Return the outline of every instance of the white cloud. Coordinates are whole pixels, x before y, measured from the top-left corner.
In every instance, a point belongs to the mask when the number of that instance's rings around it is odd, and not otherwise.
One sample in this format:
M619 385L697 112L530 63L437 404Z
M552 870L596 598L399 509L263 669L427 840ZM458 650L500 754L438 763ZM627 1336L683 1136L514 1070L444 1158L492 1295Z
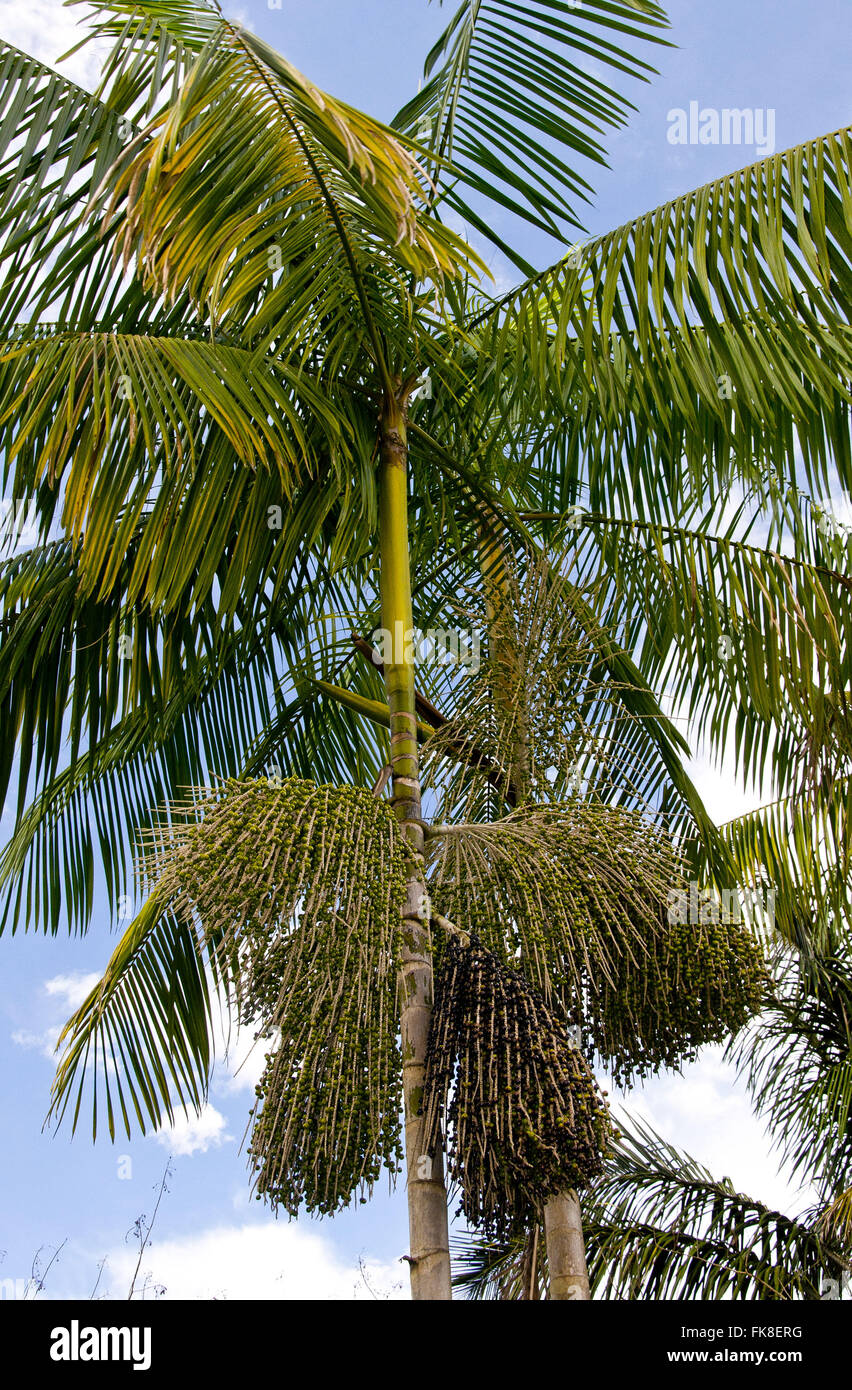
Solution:
M36 1050L55 1064L56 1060L55 1050L59 1035L67 1017L81 1005L100 978L99 972L85 973L73 972L68 974L54 976L44 981L42 987L44 993L57 1003L57 1018L54 1024L42 1030L19 1029L12 1033L12 1040L17 1046L30 1050Z
M326 1237L292 1223L277 1222L270 1224L220 1225L189 1236L167 1240L154 1240L144 1256L137 1287L148 1281L148 1288L165 1285L166 1299L326 1300L403 1299L408 1298L408 1278L404 1264L364 1260L364 1273L357 1264L345 1260ZM138 1256L132 1249L116 1247L107 1258L110 1297L126 1296Z
M45 981L44 990L50 996L57 997L59 1001L68 1012L72 1012L81 1006L101 977L99 972L82 973L75 972L70 974L55 976Z
M214 1078L215 1088L227 1096L249 1091L253 1095L262 1074L271 1044L265 1043L263 1039L256 1041L252 1029L244 1028L236 1031L226 1046L220 1050L217 1042L217 1054L220 1058Z
M683 1068L683 1074L669 1073L648 1081L643 1087L635 1087L628 1100L616 1099L616 1107L646 1120L664 1140L692 1156L710 1170L715 1178L729 1177L738 1191L791 1215L803 1210L817 1196L810 1188L801 1188L782 1168L763 1123L752 1110L744 1083L737 1079L734 1067L723 1060L723 1047L706 1047L696 1062Z
M696 736L689 741L699 750L694 758L686 762L687 773L695 784L711 819L719 825L757 809L769 798L753 785L744 786L735 769L735 762L732 754L723 758L719 765L700 742L700 737L695 730Z
M87 31L86 21L93 12L88 5L66 8L60 0L27 0L26 4L3 3L0 9L0 33L7 42L36 58L91 91L98 85L102 57L110 45L97 41L87 43L82 50L60 64L57 59L78 43Z
M52 1062L56 1061L55 1049L60 1028L50 1028L39 1032L34 1032L26 1030L17 1030L10 1035L14 1044L28 1050L38 1050Z
M214 1106L207 1104L199 1115L178 1113L173 1125L164 1125L151 1136L176 1156L187 1157L199 1152L205 1153L210 1147L218 1147L234 1137L227 1132L227 1120Z

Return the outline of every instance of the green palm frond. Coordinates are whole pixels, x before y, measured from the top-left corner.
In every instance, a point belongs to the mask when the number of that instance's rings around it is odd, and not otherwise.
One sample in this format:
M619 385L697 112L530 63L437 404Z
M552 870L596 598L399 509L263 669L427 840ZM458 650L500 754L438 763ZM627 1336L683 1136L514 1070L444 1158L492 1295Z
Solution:
M147 1122L156 1127L175 1118L175 1097L186 1113L200 1110L205 1100L213 1056L211 1044L213 1010L217 995L216 957L192 923L169 912L161 897L151 896L117 945L103 978L63 1028L57 1046L64 1046L54 1081L50 1118L61 1121L73 1099L72 1128L77 1128L86 1081L91 1083L93 1136L105 1109L107 1130L114 1140L118 1124L129 1135L137 1124L144 1134Z
M747 478L762 468L789 479L801 465L819 492L826 487L832 457L845 487L850 485L849 413L852 343L849 330L852 276L852 135L843 128L730 174L592 241L494 305L485 304L469 321L489 373L513 383L553 420L553 453L563 462L546 473L552 500L539 499L545 509L563 510L578 498L564 495L559 508L550 506L579 443L597 468L588 470L592 510L610 510L614 471L628 459L624 490L635 495L625 514L654 520L658 496L680 494L685 482L704 480L711 465L716 488L739 471Z
M814 1211L792 1219L737 1191L729 1179L716 1180L706 1168L659 1137L649 1126L632 1118L623 1128L608 1171L588 1199L584 1214L590 1281L603 1297L658 1298L819 1299L824 1279L849 1266L850 1250L819 1237Z
M30 496L48 488L60 504L63 529L71 540L81 539L81 579L95 575L102 591L109 588L144 511L146 544L140 548L139 563L153 568L147 587L130 585L157 605L166 597L152 581L166 536L182 555L183 571L171 579L178 591L204 554L212 571L259 472L271 477L262 500L289 507L295 491L319 468L317 455L346 454L348 426L306 379L298 379L286 367L233 346L144 334L38 332L0 346L0 438L5 449L4 473L12 472L16 495Z
M211 8L190 6L193 16L206 14L209 33L172 104L150 122L116 171L106 216L110 224L117 215L124 265L137 256L146 286L171 298L185 289L204 316L227 328L236 322L251 341L276 341L279 351L302 361L318 356L328 374L354 365L353 316L361 326L362 346L385 388L390 386L388 342L402 346L410 277L435 280L473 268L475 259L465 243L423 212L424 197L415 161L390 130L319 91L274 51ZM160 5L135 7L157 15Z
M712 751L733 747L743 776L759 781L771 747L775 784L780 795L812 788L828 792L834 780L846 774L851 744L844 734L848 690L852 681L845 635L852 618L852 580L843 568L809 557L802 546L778 551L744 538L739 516L717 534L712 528L714 518L699 510L688 525L663 525L584 512L576 517L574 560L577 570L592 583L606 575L617 592L617 605L631 625L630 637L644 678L665 690L678 712L699 724Z
M849 782L846 776L833 784L825 794L787 797L739 817L719 827L745 882L772 894L772 923L780 938L801 953L804 960L833 956L849 917L850 902L849 825Z
M534 1287L539 1298L539 1290L547 1288L548 1272L545 1242L540 1234L535 1243L535 1282L533 1286L533 1270L529 1267L533 1233L485 1237L474 1231L454 1233L451 1245L453 1268L453 1286L464 1298L480 1301L519 1301L527 1298L530 1287Z
M104 66L102 90L120 90L131 81L135 92L146 97L146 114L152 111L151 93L163 90L164 53L171 60L171 76L186 88L183 96L149 122L146 135L168 119L168 154L173 156L181 126L188 117L184 101L195 103L203 90L212 96L206 119L215 120L215 80L240 91L244 115L255 122L254 148L259 156L257 187L268 177L267 191L275 208L276 194L290 181L281 175L293 167L293 152L301 147L305 170L321 148L334 174L354 176L361 188L367 220L375 218L383 240L418 243L412 214L422 199L422 174L400 137L372 117L320 90L288 61L257 36L224 15L218 5L199 0L110 0L96 7L102 17L90 24L90 38L111 39L116 47ZM269 154L262 138L267 124L261 117L275 114L282 129L270 133L281 157L277 168L265 162ZM202 123L195 135L203 143L213 135ZM426 236L418 244L430 259L434 253ZM222 148L234 150L241 142L235 140Z
M633 104L606 79L646 80L655 70L636 53L642 44L664 42L658 33L667 23L663 9L647 0L589 0L580 7L560 0L528 0L524 5L504 0L464 0L426 60L424 89L397 115L394 124L419 142L434 161L440 199L510 256L526 273L528 265L499 232L501 225L511 213L562 240L567 227L579 227L576 202L589 201L590 186L577 170L579 161L605 164L604 132L622 127Z
M720 837L744 884L773 891L776 926L792 942L801 928L826 914L848 915L850 899L847 821L847 790L852 742L848 733L850 673L845 633L850 626L852 583L838 560L811 558L802 540L780 552L744 539L738 516L719 535L710 528L713 520L699 509L687 525L662 525L582 513L562 520L556 532L575 537L568 550L572 568L589 586L607 585L613 625L634 653L642 678L664 689L674 708L697 723L711 752L733 749L741 776L769 784L779 799L764 810L742 817L722 829ZM722 880L703 835L694 840L694 872ZM619 696L630 701L633 687L625 681Z
M42 767L44 784L22 812L0 859L0 884L5 902L2 921L56 929L63 912L72 928L84 929L91 915L96 849L112 911L133 894L131 867L132 848L139 831L149 826L158 806L177 797L184 786L239 773L251 747L272 718L269 686L275 675L275 654L286 634L279 632L273 642L267 634L257 634L248 648L232 639L229 650L197 660L177 688L160 687L156 721L152 723L149 703L141 702L111 723L102 736L76 752L71 762L47 776L48 767ZM27 769L20 768L20 794L28 789ZM76 686L85 701L93 694L83 683ZM22 748L28 748L26 722L22 729ZM61 707L55 727L64 725ZM46 659L37 669L49 671ZM83 677L78 667L75 682Z
M108 104L6 42L0 40L0 243L2 247L3 295L0 305L0 337L17 321L52 316L62 322L85 322L107 310L120 294L109 246L102 241L99 228L85 214L87 203L121 153L132 128L126 101L117 99Z
M3 793L17 780L18 821L0 859L0 883L5 901L2 921L56 929L62 911L79 930L88 923L98 856L112 908L132 893L132 850L138 831L151 825L157 807L177 799L185 786L209 783L212 777L256 775L269 770L370 786L387 757L386 741L318 692L315 678L324 674L360 681L369 674L352 647L350 629L369 604L352 573L341 579L319 570L307 585L305 556L275 574L287 600L263 592L237 606L233 623L222 622L222 606L209 600L161 625L148 611L127 601L121 574L116 589L99 602L82 592L75 556L67 542L53 542L0 563L0 605L6 617L0 649L0 685L7 731L18 730L18 740L6 738L2 771ZM342 612L345 638L331 641ZM279 542L264 528L273 557ZM381 694L374 669L369 693Z

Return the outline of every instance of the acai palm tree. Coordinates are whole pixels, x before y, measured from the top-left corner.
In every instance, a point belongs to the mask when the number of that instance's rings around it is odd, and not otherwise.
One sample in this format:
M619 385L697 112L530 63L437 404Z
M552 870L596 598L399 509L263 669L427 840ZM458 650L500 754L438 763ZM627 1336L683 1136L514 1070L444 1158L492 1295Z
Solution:
M624 124L631 103L608 84L645 78L666 19L655 3L465 0L427 61L423 88L389 127L329 96L212 3L116 3L100 5L92 32L112 45L94 95L5 44L0 179L0 429L11 498L32 512L39 541L0 564L3 791L16 794L17 824L0 862L7 924L87 926L99 871L117 915L137 882L143 901L91 996L65 1027L52 1114L78 1121L89 1085L94 1129L158 1125L205 1101L219 998L270 1045L249 1149L259 1192L289 1212L332 1212L405 1166L413 1297L450 1297L445 1160L469 1223L525 1239L545 1222L554 1298L587 1297L575 1191L597 1175L612 1136L590 1058L627 1082L742 1028L769 989L754 923L672 914L671 903L773 885L775 932L799 941L816 896L846 908L847 608L846 542L811 502L849 478L850 133L837 131L733 174L606 235L576 242L589 162L603 162L602 132ZM771 761L773 806L719 830L684 769L690 747L659 701L663 691L747 772ZM562 254L539 274L495 227L512 218L553 236ZM495 297L482 261L489 241L516 264L523 283ZM493 1045L487 1077L469 1003L476 996ZM422 658L429 632L451 647L448 661ZM758 538L748 532L753 502L768 520Z

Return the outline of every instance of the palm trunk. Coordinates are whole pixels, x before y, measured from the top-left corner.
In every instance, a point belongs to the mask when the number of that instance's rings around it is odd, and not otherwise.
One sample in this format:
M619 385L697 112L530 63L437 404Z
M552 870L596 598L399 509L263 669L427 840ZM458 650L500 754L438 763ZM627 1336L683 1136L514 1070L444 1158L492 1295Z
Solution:
M413 653L411 647L413 624L408 536L407 451L404 400L385 397L381 425L379 495L382 625L391 637L391 655L384 668L389 711L393 807L407 841L419 857L408 883L402 926L402 960L400 986L406 1164L410 1238L409 1267L413 1300L451 1300L447 1199L441 1150L424 1154L421 1141L424 1069L433 995L433 977L423 869L424 836L421 815Z
M496 674L492 690L495 705L502 706L503 717L511 721L510 731L512 754L509 770L509 780L519 804L526 800L530 790L530 743L523 692L520 688L521 663L520 654L506 626L506 618L511 598L504 548L483 523L480 529L481 564L485 590L487 618L492 629ZM576 1192L569 1190L549 1198L544 1207L545 1238L549 1275L549 1299L554 1300L590 1300L579 1199Z
M544 1213L545 1234L550 1278L549 1300L591 1300L586 1261L579 1200L576 1192L571 1190L554 1196L545 1204Z

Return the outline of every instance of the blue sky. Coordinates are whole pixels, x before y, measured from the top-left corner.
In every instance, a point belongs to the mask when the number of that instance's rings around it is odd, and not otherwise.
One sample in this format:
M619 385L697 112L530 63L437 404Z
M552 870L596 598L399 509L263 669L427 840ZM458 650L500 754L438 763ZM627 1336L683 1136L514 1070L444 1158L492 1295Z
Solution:
M74 1141L65 1127L54 1137L42 1131L52 1071L47 1044L85 988L86 977L100 973L112 948L105 903L99 901L88 937L46 939L31 934L0 938L0 1105L5 1121L0 1157L0 1279L26 1280L39 1246L44 1264L59 1241L68 1240L48 1279L46 1296L87 1296L95 1281L99 1260L109 1257L98 1291L126 1297L132 1257L124 1236L141 1212L151 1213L166 1159L171 1151L174 1171L142 1269L176 1296L285 1297L373 1297L358 1270L359 1256L370 1262L369 1284L381 1295L404 1296L407 1229L404 1195L384 1196L330 1222L277 1223L247 1197L245 1160L239 1149L252 1099L251 1070L236 1079L228 1066L219 1067L203 1123L168 1135L93 1145L84 1125ZM599 195L585 218L590 233L605 231L668 199L751 161L754 152L722 146L669 144L669 113L677 107L773 109L777 150L849 123L849 0L714 0L711 5L675 0L668 6L676 48L656 51L660 77L630 93L639 109L629 128L609 139L611 169L592 174ZM424 55L454 7L411 0L282 0L281 9L258 3L226 4L226 9L261 34L320 85L386 119L416 90ZM783 1179L731 1073L712 1050L684 1077L662 1077L632 1101L666 1135L753 1194L793 1208L800 1203ZM71 44L73 20L56 0L30 0L27 8L1 0L0 35L49 62ZM749 790L735 787L728 772L711 769L698 758L693 768L713 813L724 819L753 804ZM561 247L528 233L521 244L526 257L543 265L558 257ZM91 56L83 54L68 71L92 85ZM491 257L498 284L513 278L506 265Z

